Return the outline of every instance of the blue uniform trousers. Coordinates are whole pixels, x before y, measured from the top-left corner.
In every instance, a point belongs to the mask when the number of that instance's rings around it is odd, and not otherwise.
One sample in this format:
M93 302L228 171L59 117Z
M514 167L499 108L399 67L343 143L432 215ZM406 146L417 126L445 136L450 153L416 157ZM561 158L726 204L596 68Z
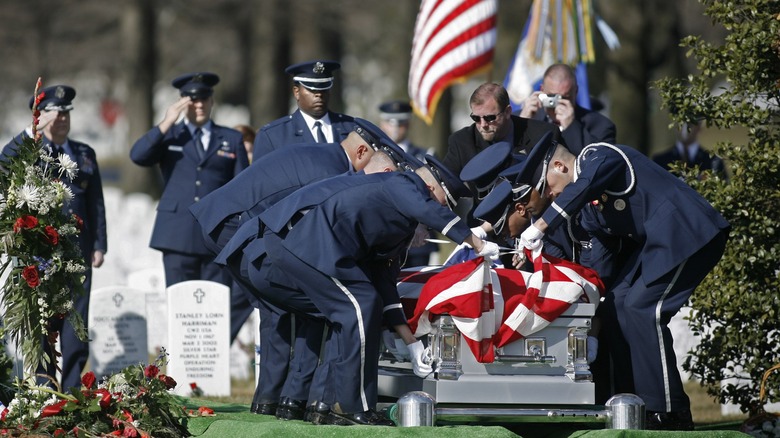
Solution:
M251 289L263 305L260 309L261 315L261 342L263 354L261 364L258 389L255 394L255 403L266 403L269 398L274 396L289 397L295 400L321 401L326 402L326 386L329 376L330 362L326 360L320 363L320 351L322 347L325 322L309 298L300 291L270 284L264 277L270 262L265 255L249 266L241 268L243 277L251 281ZM289 349L290 339L281 337L288 333L291 320L294 320L295 328L294 353L291 359ZM285 339L289 362L281 363ZM263 325L263 318L267 318L267 325Z
M647 285L641 274L641 266L616 284L612 291L617 318L629 347L636 393L645 402L647 411L662 412L672 412L690 409L690 402L684 391L682 380L677 368L672 336L668 326L671 319L689 299L693 291L718 262L725 248L727 232L722 232L673 270Z
M338 349L338 360L331 364L334 378L332 382L335 401L334 410L344 413L354 413L375 409L377 401L378 360L383 304L382 298L369 281L342 281L328 276L313 268L296 257L281 245L281 240L273 233L266 233L264 239L270 260L275 268L283 270L311 300L329 322L332 330L331 342L335 341ZM326 348L328 354L333 354L330 348Z

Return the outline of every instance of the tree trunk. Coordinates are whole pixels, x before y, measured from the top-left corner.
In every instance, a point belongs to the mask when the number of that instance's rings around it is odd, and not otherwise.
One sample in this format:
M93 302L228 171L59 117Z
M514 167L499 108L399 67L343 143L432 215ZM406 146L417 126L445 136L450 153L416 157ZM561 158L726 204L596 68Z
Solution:
M283 70L291 63L290 52L291 42L290 13L291 9L284 0L253 0L250 6L252 18L249 31L249 57L247 61L250 71L247 85L249 92L249 107L253 126L258 129L267 123L289 113L289 105L291 93L291 84Z
M156 25L154 4L152 0L128 0L125 4L120 23L122 47L123 79L127 91L125 111L128 122L127 154L134 142L143 135L154 125L153 116L153 94L156 69L155 36ZM156 197L160 195L161 191L158 169L141 167L128 160L121 160L121 187L127 192L142 192L151 194Z

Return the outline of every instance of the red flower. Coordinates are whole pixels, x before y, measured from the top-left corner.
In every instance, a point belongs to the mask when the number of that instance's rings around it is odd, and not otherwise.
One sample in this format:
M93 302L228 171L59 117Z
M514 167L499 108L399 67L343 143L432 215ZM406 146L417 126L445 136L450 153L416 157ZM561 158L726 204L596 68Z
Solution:
M17 233L24 229L31 229L38 225L38 220L35 216L26 215L17 219L13 227L14 232Z
M204 406L202 406L198 408L198 413L202 416L207 416L214 415L214 410Z
M59 235L57 231L54 227L50 226L46 226L44 230L48 242L53 246L57 245L59 240Z
M158 379L162 381L165 385L166 389L170 390L176 387L177 383L172 377L171 377L167 375L162 374L158 375Z
M22 276L26 281L29 287L34 288L40 285L40 278L38 274L38 270L36 266L31 265L24 268L22 272Z
M197 388L197 384L196 382L192 382L188 385L190 385L191 390L195 390Z
M126 420L126 421L131 422L133 421L133 418L131 413L127 410L122 410L122 413Z
M64 436L68 433L64 430L65 429L59 428L54 431L54 437L57 437Z
M9 411L8 408L4 408L2 412L1 414L0 412L0 421L5 421L5 419Z
M62 411L62 407L67 403L67 400L63 400L53 405L49 405L43 408L41 415L41 418L45 418L47 417L56 415Z
M84 223L83 221L77 214L73 213L73 220L75 221L76 227L79 229L77 230L83 231Z
M111 394L104 388L100 388L94 391L95 393L100 395L101 399L99 403L100 407L106 409L104 408L110 407L109 406L111 402Z
M136 429L131 426L126 426L122 435L122 436L129 437L137 437L138 433Z
M96 380L96 376L95 376L94 372L90 371L83 376L81 380L82 384L87 388L92 388Z
M150 378L150 379L155 378L158 374L160 369L156 366L151 364L145 367L144 372L145 377Z

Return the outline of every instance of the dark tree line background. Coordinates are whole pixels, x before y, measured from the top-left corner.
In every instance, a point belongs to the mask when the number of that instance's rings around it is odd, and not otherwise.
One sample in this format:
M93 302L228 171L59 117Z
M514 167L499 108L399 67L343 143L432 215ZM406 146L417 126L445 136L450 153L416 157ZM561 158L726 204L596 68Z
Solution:
M407 98L407 82L414 25L419 1L370 2L357 0L195 0L126 0L111 2L99 0L4 0L0 6L0 101L0 124L24 110L36 77L68 83L80 77L96 73L107 79L103 97L116 102L127 121L127 132L121 150L127 151L135 140L155 124L154 94L179 74L190 71L215 71L222 79L216 90L216 102L249 108L250 124L256 128L289 112L291 105L290 81L283 71L288 64L316 58L340 60L342 66L332 98L332 109L375 120L379 102L392 98ZM661 109L658 94L649 84L663 77L684 77L695 70L678 43L684 35L695 34L710 40L722 39L723 31L712 26L696 0L594 1L596 10L620 37L621 48L610 52L596 32L597 62L589 67L590 91L608 104L605 113L618 125L618 142L630 145L648 154L671 144L670 119ZM499 2L498 39L493 71L474 80L501 82L515 52L532 0L503 0ZM468 111L467 100L475 82L451 88L441 99L432 127L415 118L411 133L414 142L435 147L443 155L448 134L461 126L451 126L453 114ZM116 184L126 191L158 192L156 172L133 165L125 153L106 157L95 143L103 167L116 168ZM4 127L13 134L23 127Z

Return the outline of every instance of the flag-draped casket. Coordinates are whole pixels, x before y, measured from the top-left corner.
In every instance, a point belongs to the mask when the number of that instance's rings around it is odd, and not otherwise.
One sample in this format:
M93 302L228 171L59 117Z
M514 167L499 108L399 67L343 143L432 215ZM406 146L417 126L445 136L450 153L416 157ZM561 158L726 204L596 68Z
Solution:
M416 336L427 339L435 360L437 373L423 380L413 376L410 363L381 360L380 395L399 396L411 390L423 390L434 396L438 403L594 404L594 394L586 357L586 338L596 307L603 292L603 285L594 272L579 265L535 252L532 256L534 272L492 267L480 257L448 267L428 267L401 271L398 287L412 329Z

